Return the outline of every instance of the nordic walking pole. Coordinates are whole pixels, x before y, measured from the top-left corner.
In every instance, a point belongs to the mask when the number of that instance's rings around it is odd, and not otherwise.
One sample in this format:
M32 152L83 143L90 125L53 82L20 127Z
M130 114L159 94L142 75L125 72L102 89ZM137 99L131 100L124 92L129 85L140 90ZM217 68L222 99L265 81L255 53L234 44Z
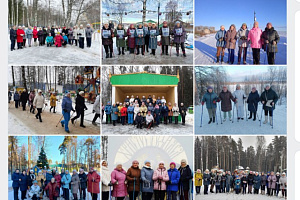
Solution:
M263 105L262 104L261 116L260 120L261 118L260 122L260 126L261 126L262 118L263 109Z
M135 176L134 178L134 182L133 195L133 200L135 200Z
M109 199L112 200L111 195L111 186L109 186L110 191L109 192Z
M56 126L57 128L58 126L58 125L61 121L64 116L62 115Z
M234 123L234 110L235 104L233 107L233 112L232 123Z
M275 56L276 58L275 53L276 55L275 49L275 45L273 45L273 49L274 57L274 65L275 63Z
M221 110L220 106L221 108L221 105L218 106L219 108L220 118L221 124L223 124L222 119ZM219 103L221 104L221 102ZM217 105L218 105L218 104L217 103Z
M274 116L274 112L273 112L274 110L274 106L272 104L272 130L274 126L273 122Z
M236 105L237 118L237 122L239 122L239 118L238 120L239 116L238 113L239 115L238 110L238 106Z
M246 100L245 102L245 109L246 117L246 121L248 121L248 112L246 106L247 108L246 104Z
M268 49L268 43L266 46L265 58L264 59L264 64L266 64L267 53Z
M257 117L260 122L260 119L258 115L257 110L254 103L253 104L254 109L255 107L256 115Z
M216 124L218 125L217 110L217 107L215 109ZM217 106L217 104L215 105Z
M203 107L205 106L202 105L201 118L201 122L200 127L202 127L202 123L203 113Z

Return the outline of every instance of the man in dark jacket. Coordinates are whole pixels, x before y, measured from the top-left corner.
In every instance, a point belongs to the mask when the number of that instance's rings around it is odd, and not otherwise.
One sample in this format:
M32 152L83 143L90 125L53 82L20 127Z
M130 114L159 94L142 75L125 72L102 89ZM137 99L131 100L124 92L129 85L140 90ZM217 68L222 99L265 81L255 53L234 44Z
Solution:
M84 116L84 111L88 109L87 108L85 104L84 91L80 91L75 101L75 108L77 115L73 118L71 120L72 124L74 124L74 120L80 117L81 117L80 126L81 127L85 128L84 124L83 126Z
M135 120L135 124L136 122L137 128L138 128L142 129L143 123L144 122L143 117L142 117L140 112L139 112L136 117Z
M280 38L276 30L272 27L272 23L269 22L266 27L264 32L262 34L263 43L263 47L267 54L268 58L268 64L270 65L274 65L275 63L275 55L278 51L277 45L280 39Z
M232 105L232 101L234 102L235 100L232 94L227 88L227 86L223 86L223 90L222 91L219 95L219 98L221 102L221 110L223 113L223 120L225 123L227 115L226 113L228 113L228 117L231 122L231 115Z
M257 111L258 107L259 97L258 90L257 92L256 87L252 87L252 89L248 96L247 102L248 106L248 110L250 111L250 115L248 119L251 119L253 114L254 119L252 120L255 121L256 119Z
M80 182L79 189L80 195L80 199L86 199L86 195L87 181L87 176L84 171L83 169L78 170L80 171L79 176Z
M27 110L26 109L26 104L28 100L29 95L28 94L27 90L25 88L21 94L20 101L21 99L23 111Z
M16 26L14 26L10 29L10 33L11 47L11 51L15 50L15 46L17 35L16 30Z
M12 174L12 178L13 182L12 185L14 192L14 200L18 200L18 193L20 186L19 181L20 183L20 174L19 169L16 169L14 173Z
M248 181L246 175L247 174L243 174L243 178L242 176L241 181L242 190L243 188L242 194L246 194L246 190Z
M252 171L251 170L247 178L248 184L248 195L249 193L252 194L253 183L254 179L254 175Z
M273 112L275 109L275 104L276 104L278 100L278 96L274 90L269 86L271 85L266 85L265 88L264 92L261 95L260 99L263 105L263 108L265 112L265 120L263 123L263 124L267 124L268 122L268 114L269 116L270 124L272 127L273 123Z
M178 169L178 170L180 173L179 188L180 200L188 200L189 198L188 191L189 193L190 186L189 188L190 182L190 180L193 178L191 170L185 159L182 159L181 161L181 165Z
M185 120L187 108L185 107L183 103L181 103L179 109L182 120L182 125L185 125Z

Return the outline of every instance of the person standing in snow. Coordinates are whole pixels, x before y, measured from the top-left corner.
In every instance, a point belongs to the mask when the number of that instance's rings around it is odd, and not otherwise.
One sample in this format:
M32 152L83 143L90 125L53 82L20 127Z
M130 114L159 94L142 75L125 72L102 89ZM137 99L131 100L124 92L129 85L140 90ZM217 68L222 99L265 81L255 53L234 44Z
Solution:
M261 194L264 195L265 195L265 191L267 180L267 176L263 173L265 172L262 172L260 178L261 176Z
M276 190L276 180L277 180L275 175L274 174L273 170L270 174L270 177L269 175L267 182L268 180L268 184L269 192L270 190L269 196L273 196L273 193L275 196Z
M107 102L107 104L104 108L105 113L106 117L106 123L107 125L109 120L111 125L112 122L111 115L112 110L111 112L112 108L112 107L110 103L111 102Z
M34 26L33 32L34 46L37 46L38 32L37 28L38 27Z
M74 124L74 121L80 117L81 117L80 123L80 127L81 127L85 128L84 123L83 125L84 119L84 114L85 110L89 110L88 109L85 104L85 97L84 99L85 94L84 91L80 91L77 96L75 102L75 107L76 113L77 115L71 119L72 124Z
M23 89L23 92L21 94L20 100L22 103L23 112L24 111L26 111L26 104L28 100L29 96L27 90L28 89Z
M14 193L14 200L18 200L19 199L18 196L20 185L20 173L19 169L16 169L14 173L12 175L12 185Z
M86 35L85 30L83 27L82 23L80 26L80 27L77 32L79 43L79 48L84 49L84 40Z
M113 52L113 40L114 34L113 30L109 27L108 23L104 23L104 26L102 28L102 44L104 47L106 55L106 58L112 58Z
M22 170L22 174L19 177L19 182L21 194L21 200L25 200L26 198L26 196L28 188L28 183L27 179L26 170Z
M31 27L30 25L26 31L26 37L28 40L28 46L31 47L33 35L33 31Z
M23 38L23 42L22 46L25 48L26 48L26 44L27 32L25 26L23 26L22 29L24 32Z
M278 100L278 96L276 92L269 86L271 85L266 85L265 88L264 92L262 93L260 97L260 101L262 102L264 111L265 113L265 120L263 123L263 124L267 124L268 122L268 116L269 118L271 127L273 124L273 112L275 109L275 104L276 104Z
M78 198L77 194L79 190L79 186L80 182L79 176L76 170L74 169L72 174L71 181L71 192L74 199L74 200L78 200Z
M113 188L112 197L116 197L114 198L116 199L122 200L128 195L127 188L126 171L122 168L122 164L118 163L117 162L116 168L112 171L111 176L111 183L113 184Z
M181 103L179 107L179 111L181 116L182 121L182 125L185 125L185 121L187 109L184 104L185 103Z
M172 112L175 122L175 124L178 124L179 108L176 103L174 103L172 108Z
M78 44L78 37L79 39L78 34L78 26L74 26L73 29L73 37L75 44L76 47Z
M111 116L113 124L113 126L116 126L116 123L118 119L119 110L117 106L115 105L117 104L113 104L112 108L111 109L111 114L112 112Z
M38 32L38 34L39 46L43 46L44 37L44 33L41 27Z
M225 52L225 48L226 40L225 42L226 31L224 25L221 25L220 28L220 30L216 32L215 39L217 40L216 43L217 51L217 55L216 53L217 61L215 62L219 63L220 57L221 54L221 63L223 63L224 56Z
M259 194L259 190L261 186L261 178L258 173L259 172L256 172L254 178L253 183L254 181L254 194Z
M141 170L141 185L142 199L145 200L151 200L153 195L153 193L154 183L152 179L154 172L154 171L151 167L151 162L148 160L146 160L142 169Z
M116 37L116 46L118 49L118 55L121 55L122 52L122 55L125 55L125 52L124 51L126 46L126 42L125 38L127 37L127 33L123 27L122 23L121 25L120 23L117 28L116 30L115 28L114 34Z
M226 46L225 46L228 50L228 64L232 64L234 63L235 51L237 36L236 28L234 24L232 24L229 29L226 33L225 38Z
M204 186L204 195L208 195L208 190L210 183L211 177L208 169L206 169L203 175L203 179L204 183L203 182Z
M87 47L88 48L92 47L91 46L92 40L93 31L94 31L89 23L88 25L87 23L87 26L85 30L86 35Z
M172 34L171 30L168 25L167 21L165 21L164 20L163 25L160 29L159 33L161 36L161 41L162 55L169 55L168 52L168 48L170 45L170 35Z
M128 44L127 43L129 50L130 55L131 54L134 54L135 52L135 29L134 24L130 24L129 28L127 30L128 42L127 40Z
M79 189L80 199L86 199L86 195L87 183L87 176L85 172L84 173L84 169L81 168L79 171Z
M145 36L145 51L149 52L149 41L150 37L149 32L149 28L152 27L152 23L149 23L149 25L146 23L144 23L144 30L146 35Z
M17 36L16 26L14 26L10 29L10 33L11 47L11 51L15 50L15 47Z
M170 168L168 170L169 181L166 182L167 186L168 198L166 199L171 200L177 200L178 184L179 184L180 176L180 172L176 169L176 165L175 162L171 162L170 164Z
M15 91L14 95L15 107L16 108L20 107L19 106L20 96L18 92L19 91Z
M37 108L38 113L35 116L37 120L38 118L41 123L42 121L41 115L44 105L47 106L47 103L45 103L45 99L42 94L42 91L40 90L38 90L38 95L35 96L33 103L34 108Z
M96 200L98 199L98 195L100 192L100 176L93 167L91 167L89 172L87 176L87 182L88 188L88 192L91 194L92 200Z
M25 32L23 31L21 26L19 26L17 32L16 30L17 40L17 45L18 49L22 49L23 41L23 37L25 34Z
M176 21L175 24L175 26L173 30L174 40L175 45L176 43L176 54L178 58L179 54L179 44L181 47L181 49L184 57L186 57L184 42L185 42L186 34L185 28L183 26L179 21Z
M278 51L278 43L280 39L278 32L276 31L272 25L273 24L269 22L266 26L265 31L263 31L262 36L263 49L266 51L268 59L268 64L270 65L274 65L275 63L275 55Z
M163 104L161 112L163 117L164 123L165 124L167 125L168 121L168 114L169 110L167 105L164 103Z
M197 169L197 170L194 176L195 180L194 179L196 190L196 195L201 194L201 189L203 178L203 174L202 174L200 169Z
M251 46L253 54L253 64L255 65L259 65L260 63L260 50L262 46L262 31L259 27L259 23L256 21L255 20L253 28L250 31L248 35L248 41L252 42L251 43Z
M35 97L35 91L34 90L30 92L29 98L30 112L30 113L34 114L35 109L34 109L33 105L33 101Z
M254 122L256 119L257 111L258 107L258 103L260 99L259 97L258 90L257 92L256 87L252 87L252 89L248 96L247 102L248 106L248 110L250 111L250 115L248 119L252 119L252 115L254 117L253 120Z
M227 86L223 86L223 88L220 94L219 95L219 99L221 102L221 110L223 113L223 120L225 123L227 116L227 112L228 114L229 121L231 121L232 101L234 102L234 98L232 94L227 88Z
M141 48L141 50L142 55L144 55L145 41L145 37L146 33L143 27L142 23L140 23L136 29L134 34L135 38L135 42L137 51L136 55L139 55L140 51ZM150 46L150 40L149 42L149 48ZM151 38L151 35L150 36Z
M186 159L182 159L181 161L181 165L178 169L179 173L180 171L179 189L180 200L188 200L189 198L189 193L188 195L190 188L190 181L193 177L192 172L188 164L187 163Z
M99 94L96 98L96 99L93 106L93 113L95 113L94 117L92 121L92 124L96 126L97 125L96 121L99 117L100 119L100 96Z
M106 160L102 160L101 163L101 190L102 200L109 200L110 196L109 197L110 193L109 192L111 188L114 185L111 182L111 174Z
M70 113L71 111L75 112L75 110L74 110L72 105L71 94L68 92L64 98L63 97L62 104L62 113L64 118L61 122L62 127L64 127L66 132L69 133L70 133L68 125L70 120Z
M128 117L128 124L132 124L133 125L134 110L134 108L133 103L130 103L130 105L127 109Z
M124 126L126 122L127 112L127 108L125 102L123 106L120 111L119 109L120 114L121 112L121 122L123 126Z
M50 113L53 108L53 113L56 113L55 108L56 110L56 102L58 101L56 95L56 94L54 91L51 95L50 100Z
M151 53L154 57L156 52L157 46L157 37L159 34L159 30L157 28L155 22L154 24L153 22L152 27L149 28L149 33L148 33L150 37L149 40L149 48L151 49Z
M248 43L248 39L249 31L246 23L243 23L240 29L238 30L237 35L239 51L238 52L238 64L242 63L241 62L241 58L243 53L243 64L246 64L247 55Z
M281 178L280 176L279 182L280 188L282 192L282 198L283 196L286 200L287 198L287 179L286 174L287 173L283 172Z
M66 200L70 199L69 198L69 191L71 180L72 179L70 174L69 173L68 169L67 171L66 169L65 175L62 177L61 182L62 188L64 192L64 196ZM52 180L51 181L52 183Z
M216 111L217 104L216 104L219 100L217 94L213 92L213 88L210 86L207 87L207 91L204 95L201 103L203 107L205 102L206 103L206 107L208 111L209 117L210 119L208 123L209 125L211 122L215 123Z
M166 183L169 181L169 177L168 172L164 165L164 162L162 161L160 161L157 169L154 171L152 179L153 179L154 183L154 199L157 200L164 200L165 198L166 191L167 187Z
M241 86L238 84L236 87L236 91L234 91L233 96L235 100L235 104L237 112L237 119L239 120L241 120L239 119L244 120L244 106L245 102L244 102L247 97L246 96L243 90L241 90Z

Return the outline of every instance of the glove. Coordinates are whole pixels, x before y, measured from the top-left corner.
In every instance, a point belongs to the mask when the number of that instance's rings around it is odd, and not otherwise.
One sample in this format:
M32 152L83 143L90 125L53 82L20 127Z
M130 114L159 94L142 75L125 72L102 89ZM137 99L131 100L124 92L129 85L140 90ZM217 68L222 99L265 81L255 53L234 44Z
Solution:
M202 107L203 106L205 102L203 100L201 103Z
M113 184L111 182L107 185L109 186L113 186Z
M150 181L146 179L144 182L146 183L150 183Z
M118 185L118 181L117 181L113 184ZM125 182L125 184L126 184L126 183Z
M63 109L64 112L67 112L67 109Z
M91 111L94 113L95 113L95 110Z
M222 42L223 40L223 38L220 38L219 41Z
M216 101L214 99L213 104L216 104Z
M273 41L273 45L276 45L277 44L276 41Z
M157 178L162 179L163 179L163 177L161 175Z

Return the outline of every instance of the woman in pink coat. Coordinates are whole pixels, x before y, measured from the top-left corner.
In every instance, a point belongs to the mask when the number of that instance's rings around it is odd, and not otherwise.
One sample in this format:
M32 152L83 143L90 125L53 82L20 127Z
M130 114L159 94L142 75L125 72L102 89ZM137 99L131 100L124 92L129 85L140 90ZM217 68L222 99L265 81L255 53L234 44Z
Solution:
M36 44L37 41L38 35L37 27L35 26L34 26L33 32L34 46L37 46L37 42Z
M277 182L276 175L275 177L273 170L270 175L270 177L269 175L267 182L268 180L268 187L270 192L270 196L273 196L273 192L275 196L276 192L275 194L276 190L276 180Z
M166 182L169 181L169 178L167 170L164 166L164 162L162 160L159 164L159 167L155 170L153 175L154 185L154 192L155 200L164 200L165 198L166 189L167 187Z
M259 25L260 24L256 21L254 24L254 26L250 31L248 35L248 41L251 41L251 46L253 53L253 64L256 65L260 64L260 50L262 47L262 38L261 40L262 34L262 30L258 27Z
M61 47L62 45L63 38L60 34L59 32L58 32L54 39L55 41L55 46L57 47Z
M121 200L125 198L128 194L127 192L126 171L122 168L122 164L117 164L116 168L115 168L111 174L111 182L113 185L113 189L112 196L117 198L117 200Z

